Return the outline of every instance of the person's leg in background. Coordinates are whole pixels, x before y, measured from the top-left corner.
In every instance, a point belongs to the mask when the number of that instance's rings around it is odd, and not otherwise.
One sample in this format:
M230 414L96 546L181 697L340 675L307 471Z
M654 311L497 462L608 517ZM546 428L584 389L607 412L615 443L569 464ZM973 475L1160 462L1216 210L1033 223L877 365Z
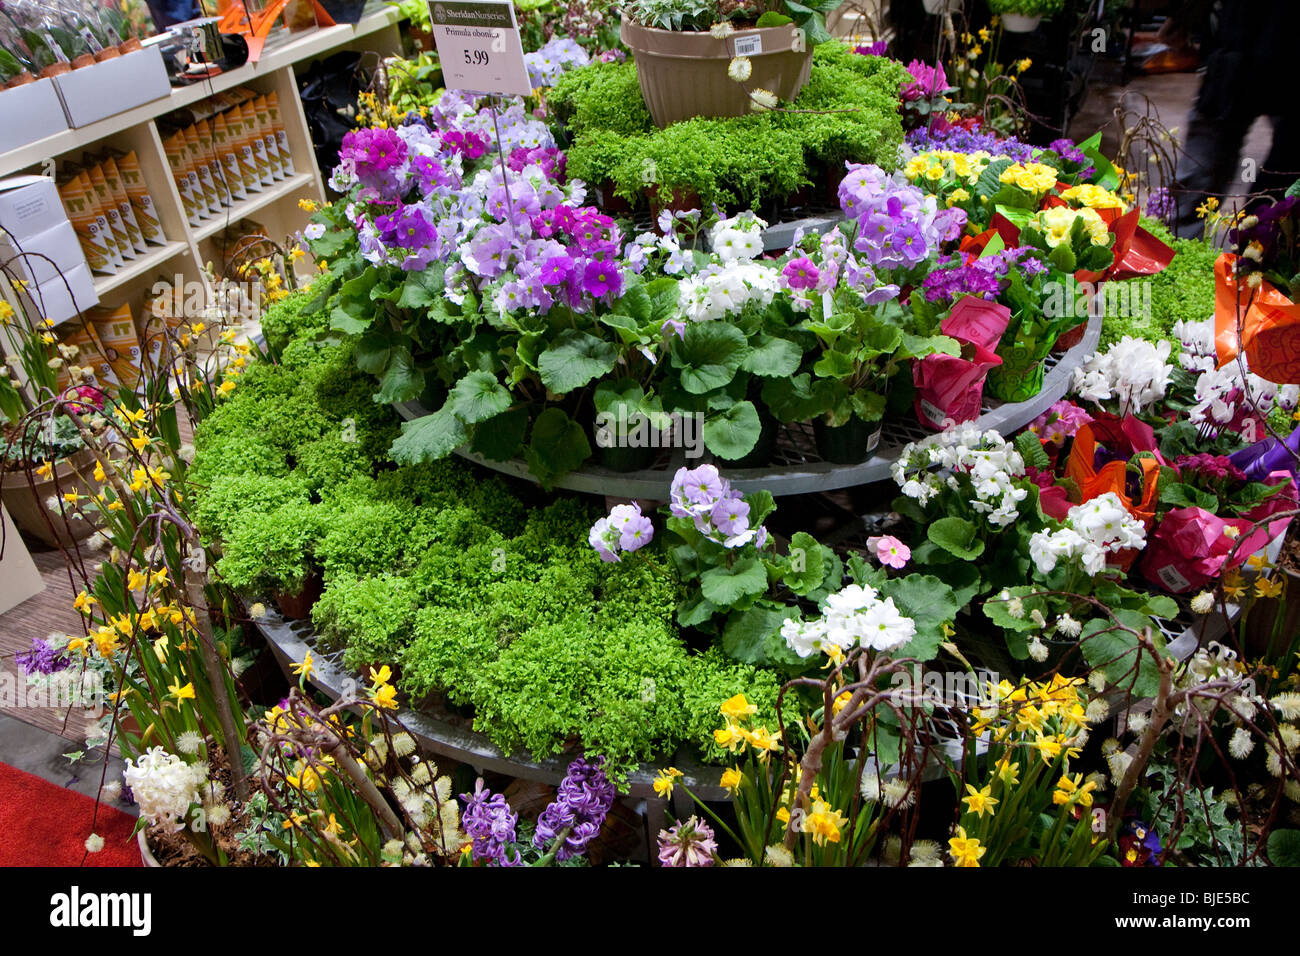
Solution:
M1259 111L1248 92L1242 55L1234 51L1218 50L1210 55L1197 98L1189 114L1182 137L1182 147L1172 189L1177 206L1174 233L1184 238L1201 236L1203 225L1195 210L1210 196L1221 196L1228 192L1234 179L1242 173L1239 163L1243 141Z

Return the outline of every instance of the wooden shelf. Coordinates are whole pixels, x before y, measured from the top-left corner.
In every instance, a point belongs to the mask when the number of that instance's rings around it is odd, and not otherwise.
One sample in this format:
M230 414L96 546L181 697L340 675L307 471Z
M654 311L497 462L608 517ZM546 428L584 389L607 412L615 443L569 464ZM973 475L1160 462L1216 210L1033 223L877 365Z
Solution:
M96 294L102 299L110 293L127 285L142 276L146 276L155 269L177 256L191 251L189 243L182 240L168 241L164 246L159 247L149 246L146 253L125 263L122 269L111 275L96 275L94 281Z
M0 176L6 176L40 163L46 158L83 149L127 128L149 122L169 112L186 107L217 93L267 77L277 71L345 46L355 40L371 36L396 24L401 18L395 7L385 5L364 16L355 26L346 24L294 34L282 29L271 36L259 61L192 85L173 89L170 95L77 129L69 129L0 155Z
M313 186L315 178L314 172L302 172L237 202L217 216L191 227L196 241L202 241L215 235L226 227L254 214L258 211L280 199Z

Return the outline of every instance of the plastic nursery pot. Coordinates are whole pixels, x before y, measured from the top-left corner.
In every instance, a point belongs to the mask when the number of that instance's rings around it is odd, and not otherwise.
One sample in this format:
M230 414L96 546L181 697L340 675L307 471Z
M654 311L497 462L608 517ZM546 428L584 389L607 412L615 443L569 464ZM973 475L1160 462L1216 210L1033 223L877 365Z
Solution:
M1285 568L1285 586L1281 598L1261 598L1256 600L1249 610L1242 627L1242 639L1247 658L1253 660L1260 658L1275 660L1285 653L1300 630L1300 573Z
M625 473L643 470L651 466L658 448L649 447L631 447L616 445L605 447L597 445L597 458L600 465L612 471Z
M1030 33L1035 31L1042 20L1042 16L1010 13L1004 13L1001 20L1004 30L1013 33Z
M879 421L867 422L854 415L845 425L831 427L819 416L813 423L816 449L823 460L836 464L860 464L866 460L878 445L883 423Z
M276 592L274 598L277 606L285 618L296 620L308 619L315 604L323 592L323 583L319 574L312 572L305 580L300 590L292 594Z
M1063 353L1082 342L1086 329L1088 323L1085 322L1061 334L1057 339L1052 350L1055 353Z
M760 433L753 449L739 458L731 459L715 456L718 463L723 469L742 469L763 467L770 463L775 449L779 426L779 421L759 405Z
M88 480L96 461L91 450L84 449L55 465L53 474L46 478L34 477L34 483L29 483L25 470L7 471L0 478L0 496L18 528L50 547L66 547L93 534L98 526L70 514L66 519L57 511L47 511L46 502L50 497L74 492L88 497L96 492Z
M801 31L791 24L767 28L742 29L725 38L716 38L709 32L659 30L638 24L625 16L621 23L620 38L634 53L641 92L656 124L661 127L697 116L716 117L745 115L751 111L750 90L762 89L773 93L781 100L792 100L810 78L811 50L806 48ZM733 81L727 73L731 59L739 54L749 57L752 74L744 84Z
M1019 402L1027 400L1042 391L1045 369L1043 359L1037 358L1019 360L1017 356L1005 357L1002 365L990 369L986 378L985 391L989 396L1005 402Z

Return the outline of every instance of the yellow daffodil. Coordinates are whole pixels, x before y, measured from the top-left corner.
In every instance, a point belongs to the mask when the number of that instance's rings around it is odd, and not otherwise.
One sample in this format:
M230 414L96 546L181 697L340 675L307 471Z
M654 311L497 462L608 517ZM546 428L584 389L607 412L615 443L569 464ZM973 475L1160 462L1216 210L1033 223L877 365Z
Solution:
M302 662L292 664L291 669L293 674L304 679L308 678L314 671L312 656L310 651L307 651Z
M840 841L842 828L848 824L848 818L823 800L815 800L812 811L804 817L802 826L803 832L810 834L815 845L822 846L827 842L836 843Z
M382 684L374 689L369 699L372 704L380 709L394 710L397 709L396 692L395 688L390 684Z
M195 691L192 683L187 683L182 687L178 681L169 685L168 688L170 695L177 700L191 699L195 699Z
M222 397L228 396L236 387L236 383L227 377L216 389L217 394Z
M733 753L747 742L745 734L737 725L729 722L725 727L714 731L715 744Z
M743 693L734 696L725 701L720 707L719 712L730 721L736 721L746 717L754 715L757 711L757 706L749 702Z
M985 854L986 850L977 838L969 837L963 827L958 826L955 831L956 835L949 840L950 853L957 867L978 867L980 858Z
M994 814L994 807L1000 800L991 796L991 784L979 790L967 783L968 796L962 798L967 805L967 810L982 818L986 811L991 818Z
M659 798L667 799L672 794L676 781L683 776L682 772L673 767L670 767L659 771L652 785L654 791Z
M721 777L720 785L734 793L739 789L744 778L742 772L735 767L725 769Z
M1258 597L1265 598L1276 598L1280 596L1284 589L1284 584L1281 578L1269 579L1262 577L1256 581L1256 592Z
M97 602L95 598L83 590L79 592L74 601L74 608L83 614L89 614L94 606Z

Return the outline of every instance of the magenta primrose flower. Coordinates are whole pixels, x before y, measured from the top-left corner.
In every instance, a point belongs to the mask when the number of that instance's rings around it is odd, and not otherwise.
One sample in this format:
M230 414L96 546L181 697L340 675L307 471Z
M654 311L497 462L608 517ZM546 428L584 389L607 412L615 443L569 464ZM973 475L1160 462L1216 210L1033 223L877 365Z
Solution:
M811 289L816 285L820 276L820 272L816 265L805 255L789 261L781 271L791 289Z
M869 537L867 543L877 559L882 565L896 569L901 569L907 564L911 557L910 548L894 536L887 535Z

